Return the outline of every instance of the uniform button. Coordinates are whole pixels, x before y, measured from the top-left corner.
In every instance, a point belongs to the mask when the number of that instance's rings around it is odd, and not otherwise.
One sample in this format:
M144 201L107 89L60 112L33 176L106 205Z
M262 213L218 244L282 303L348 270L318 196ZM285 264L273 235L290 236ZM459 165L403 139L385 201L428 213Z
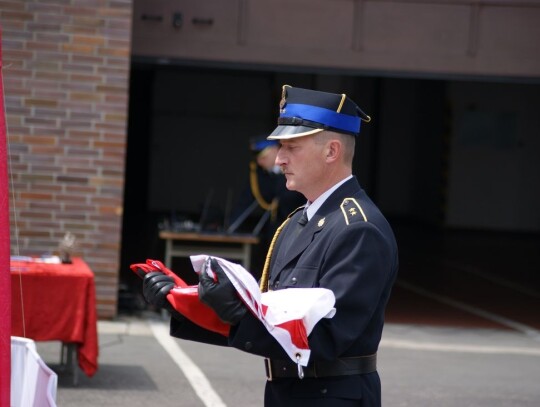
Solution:
M292 283L294 286L297 282L297 279L298 278L294 277L292 279Z
M323 388L320 390L321 394L327 394L327 388Z
M244 347L246 351L247 351L251 350L253 346L251 342L249 342L249 341L245 343Z

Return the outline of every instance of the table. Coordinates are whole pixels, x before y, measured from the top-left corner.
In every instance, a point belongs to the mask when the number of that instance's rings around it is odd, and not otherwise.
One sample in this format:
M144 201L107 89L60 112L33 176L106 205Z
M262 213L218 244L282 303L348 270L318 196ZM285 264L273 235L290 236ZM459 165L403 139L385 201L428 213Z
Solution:
M187 257L197 254L207 254L228 259L232 259L241 260L243 267L249 270L251 258L251 246L259 243L259 238L253 235L237 234L231 234L187 232L182 232L168 231L164 230L159 233L159 238L166 240L165 255L165 264L168 268L172 268L172 257Z
M92 376L97 371L98 345L94 274L85 262L81 258L75 257L72 264L51 264L38 261L11 261L12 303L12 330L11 335L29 338L35 341L61 341L63 345L62 353L64 353L64 345L74 346L77 351L78 365L87 376Z

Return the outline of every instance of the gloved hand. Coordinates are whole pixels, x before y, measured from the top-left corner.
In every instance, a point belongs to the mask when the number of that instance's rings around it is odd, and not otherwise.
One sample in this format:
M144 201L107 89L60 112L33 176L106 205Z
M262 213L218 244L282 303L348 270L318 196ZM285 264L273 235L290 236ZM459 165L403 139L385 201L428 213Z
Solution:
M150 272L144 276L143 283L143 295L147 302L157 307L171 310L172 307L166 298L168 293L175 285L173 278L160 272Z
M199 280L198 293L200 301L212 308L223 322L233 325L235 325L243 318L247 311L246 307L239 297L233 285L221 267L215 259L210 258L210 267L218 280L216 281L206 272L207 262L199 274Z

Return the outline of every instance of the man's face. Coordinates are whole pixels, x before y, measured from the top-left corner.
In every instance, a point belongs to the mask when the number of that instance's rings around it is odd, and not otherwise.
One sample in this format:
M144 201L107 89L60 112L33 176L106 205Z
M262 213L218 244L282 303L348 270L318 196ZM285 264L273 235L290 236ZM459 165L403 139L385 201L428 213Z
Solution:
M311 200L320 187L320 180L324 178L324 173L326 168L325 161L325 144L315 143L313 136L305 136L286 140L281 140L281 145L276 158L276 164L280 166L287 180L286 187L290 190L298 191Z
M266 148L256 155L256 160L257 164L261 167L267 171L271 171L274 167L277 153L278 149L277 146L271 146Z

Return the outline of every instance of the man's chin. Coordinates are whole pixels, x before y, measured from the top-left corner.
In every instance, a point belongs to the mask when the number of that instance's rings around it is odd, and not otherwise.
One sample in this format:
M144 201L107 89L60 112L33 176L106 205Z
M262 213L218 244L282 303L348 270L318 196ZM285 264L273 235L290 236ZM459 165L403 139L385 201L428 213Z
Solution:
M294 182L289 180L287 180L286 184L286 188L291 191L296 191L296 186Z

